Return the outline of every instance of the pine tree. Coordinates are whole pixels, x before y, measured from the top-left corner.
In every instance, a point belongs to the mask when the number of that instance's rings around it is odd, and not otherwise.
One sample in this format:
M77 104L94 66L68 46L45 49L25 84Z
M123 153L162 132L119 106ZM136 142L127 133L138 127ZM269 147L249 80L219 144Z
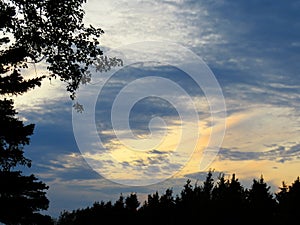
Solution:
M130 210L128 211L136 212L138 207L139 207L140 203L137 198L137 195L135 193L131 193L130 195L126 197L125 201L126 209Z
M24 146L28 145L30 141L29 136L33 134L34 124L25 125L15 116L16 112L13 107L13 101L5 99L0 101L0 124L1 128L0 133L0 202L0 222L7 224L33 224L41 222L42 215L37 213L41 210L47 210L49 202L46 196L46 191L48 188L45 184L41 182L33 175L28 176L23 175L21 171L14 169L18 166L31 166L31 161L24 156ZM43 217L48 219L48 223L50 223L50 217Z
M249 212L252 217L250 218L264 221L269 221L269 223L274 216L274 214L276 207L276 202L273 195L270 191L270 188L264 180L263 176L258 180L254 179L250 190L248 191L248 195L247 199L249 206Z
M282 182L282 187L278 188L281 190L276 194L276 199L278 202L279 208L277 214L278 212L279 221L286 222L291 222L296 220L298 216L298 213L300 209L300 180L298 176L297 179L290 185L289 186L284 183L286 182Z

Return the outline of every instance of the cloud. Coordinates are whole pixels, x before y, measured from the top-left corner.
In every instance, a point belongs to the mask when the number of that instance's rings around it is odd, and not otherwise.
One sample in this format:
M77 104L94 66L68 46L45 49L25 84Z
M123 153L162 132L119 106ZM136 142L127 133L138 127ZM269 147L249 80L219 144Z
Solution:
M135 0L130 3L123 1L104 1L110 12L110 16L115 19L108 21L107 33L104 37L104 44L112 47L143 40L159 40L174 41L190 48L207 62L220 83L228 103L229 114L232 110L242 110L250 104L254 103L282 105L299 108L299 73L300 69L298 61L299 55L299 48L297 44L300 36L299 25L299 4L295 1L284 2L258 1L246 1L232 2L211 0L207 1L184 0L180 1L167 1L159 0L150 2ZM107 20L108 16L106 9L97 13L95 9L96 1L90 1L87 5L87 11L88 21L97 25L107 25L98 23ZM274 87L274 83L290 86L289 89ZM152 17L154 11L156 16ZM120 31L124 35L119 35Z
M229 122L222 148L218 156L219 161L231 160L235 165L248 160L269 161L268 168L276 168L277 173L284 171L298 171L299 141L300 75L299 52L300 24L299 1L220 1L216 0L200 1L195 0L167 1L160 0L150 1L135 0L131 1L102 1L90 0L86 5L86 22L103 28L106 32L101 41L105 49L113 49L121 45L146 40L164 40L179 43L189 48L202 57L212 70L221 85L227 105ZM57 215L64 209L72 210L81 207L91 205L94 200L115 199L122 192L138 191L145 195L156 189L161 190L165 187L182 187L187 177L201 179L207 174L198 171L198 167L185 169L188 173L185 178L181 176L177 179L170 179L150 187L132 187L119 185L104 179L85 162L77 146L72 127L72 105L61 83L44 81L42 87L18 97L16 101L21 117L26 118L27 122L37 124L30 146L25 148L26 155L33 160L33 168L29 171L36 174L50 185L49 195L51 199L51 212ZM113 79L109 80L97 101L95 118L99 135L105 143L110 144L122 155L118 145L113 145L116 137L112 129L110 110L114 99L124 86L137 78L152 75L168 78L185 88L191 97L198 101L200 119L203 124L209 125L209 110L205 97L199 88L186 76L173 66L141 64L124 69L114 75ZM178 114L172 105L158 98L148 98L137 103L131 111L130 125L135 135L149 135L149 121L156 116L162 117L172 130L177 124ZM148 172L143 174L151 178L153 174L164 175L163 173L177 168L178 164L165 160L170 146L164 150L153 148L144 158L123 158L116 167L127 176L122 179L130 179L133 174L127 169L134 165L140 168L149 167ZM114 166L114 161L101 158L95 162ZM192 107L180 99L188 111ZM254 169L247 166L245 174ZM82 130L86 131L85 124L81 124ZM193 160L198 164L198 155ZM153 85L153 89L164 87ZM92 82L96 89L97 84Z
M88 153L84 154L85 159L89 162L89 165L103 177L118 183L123 184L136 186L149 185L153 183L157 183L171 177L183 166L181 161L175 159L177 159L175 154L180 154L169 150L164 150L136 151L129 149L124 149L124 147L109 151L108 153ZM183 157L178 156L180 160Z
M97 173L89 166L80 153L74 153L64 154L62 153L57 155L50 152L46 152L47 157L39 160L34 160L34 165L29 171L33 172L43 179L42 180L49 184L60 181L61 182L75 181L97 179L102 179L100 175Z
M154 149L155 150L153 150L148 153L156 155L160 155L169 154L167 152Z
M261 152L246 152L235 150L228 149L224 148L221 149L218 156L220 161L221 160L230 160L234 161L253 160L267 160L275 162L284 163L288 161L296 160L300 160L300 144L298 143L294 143L287 146L273 145L268 150Z
M200 87L187 75L178 69L171 66L161 65L142 64L128 67L118 71L104 86L99 94L96 106L96 112L95 119L99 135L104 143L108 143L117 138L113 129L112 119L111 116L113 105L118 95L128 95L128 98L123 101L124 109L132 100L130 91L124 91L124 87L137 79L146 78L148 82L142 87L138 87L133 97L142 96L144 91L151 89L153 94L145 98L138 99L130 110L129 118L123 118L129 120L130 131L125 127L118 127L118 129L122 129L126 132L132 132L135 136L149 135L150 132L149 123L153 118L158 117L162 118L167 126L153 126L153 131L158 131L172 126L179 125L178 122L184 115L188 120L189 113L190 115L194 106L182 96L172 92L172 90L155 82L151 81L153 76L165 78L178 85L185 90L196 106L198 111L197 113L201 120L209 119L210 113L206 99ZM127 113L119 109L120 118ZM164 95L160 94L161 90L166 90ZM183 115L179 115L178 108L180 108ZM93 83L90 88L97 88L97 85L93 87ZM174 102L169 102L168 99L174 100Z

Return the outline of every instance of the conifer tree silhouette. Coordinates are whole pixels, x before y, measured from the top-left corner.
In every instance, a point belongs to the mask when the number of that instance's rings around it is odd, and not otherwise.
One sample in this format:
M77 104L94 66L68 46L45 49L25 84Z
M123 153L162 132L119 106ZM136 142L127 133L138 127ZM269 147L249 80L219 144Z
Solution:
M261 175L260 179L256 180L254 178L253 183L250 189L248 190L247 199L249 206L249 214L251 215L251 219L256 220L254 219L258 219L262 222L261 223L269 221L269 222L274 218L274 214L276 209L276 203L275 199L273 195L270 191L270 188L264 180L263 176Z
M19 170L14 170L18 165L31 167L31 161L24 156L24 146L29 144L29 136L32 135L34 126L32 124L28 125L24 125L22 121L15 117L16 113L13 107L13 101L4 99L0 101L0 122L1 126L0 135L0 204L0 222L7 224L24 224L39 223L50 218L45 216L43 221L42 215L38 214L38 210L47 210L49 202L46 196L46 191L48 188L45 184L39 181L34 175L26 176ZM47 223L51 223L49 219Z
M122 208L122 203L124 199L122 194L113 206L110 202L107 203L103 202L95 204L90 208L82 209L71 212L63 212L58 221L58 225L69 225L74 224L78 225L93 224L143 224L148 225L152 224L163 225L167 224L172 225L178 225L195 223L198 224L250 225L255 224L273 224L278 225L297 220L299 205L300 181L298 177L289 187L285 183L276 194L277 203L274 197L274 194L270 192L270 187L264 180L263 176L259 179L254 179L251 187L247 189L242 186L235 174L226 179L224 173L219 174L218 179L215 184L212 175L211 169L206 178L199 186L197 181L193 186L190 179L188 179L180 193L174 199L172 189L168 188L161 197L157 191L148 195L148 199L144 203L142 207L136 208L138 206L136 193L130 195L124 200L130 205L133 203L132 207L126 207Z

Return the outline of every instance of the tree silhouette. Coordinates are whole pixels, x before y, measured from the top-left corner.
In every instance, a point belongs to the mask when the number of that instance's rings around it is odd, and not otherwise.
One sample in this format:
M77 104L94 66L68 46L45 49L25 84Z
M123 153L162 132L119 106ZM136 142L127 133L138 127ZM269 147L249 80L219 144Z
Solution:
M120 210L121 211L125 209L125 204L123 195L121 194L118 200L115 202L114 207L116 210Z
M270 222L270 219L272 219L274 215L276 208L276 202L273 195L270 191L270 188L264 180L263 176L261 176L259 180L254 179L250 190L248 190L248 194L247 199L249 206L249 212L251 216L251 219L255 220L259 220L262 222L260 223L266 222Z
M153 194L149 194L148 197L147 202L146 200L144 204L139 210L139 214L141 214L144 221L145 220L146 225L147 224L151 224L155 223L160 224L172 224L174 221L174 217L175 203L172 189L167 189L164 194L160 196L157 191Z
M298 217L298 215L300 208L300 181L298 176L297 179L289 186L284 183L286 182L282 182L282 187L278 188L281 190L276 194L276 201L277 199L279 205L278 220L284 222L289 222L296 221Z
M13 101L9 98L13 95L20 95L40 85L42 80L46 78L51 79L57 78L66 83L66 89L70 94L70 98L74 100L76 91L81 83L84 84L90 81L91 77L89 66L93 64L98 72L107 71L113 66L121 65L122 61L118 59L105 57L99 46L99 37L103 34L103 30L92 26L86 27L83 23L84 12L82 5L86 0L66 0L62 1L52 0L37 1L33 0L9 0L0 2L0 179L1 183L0 192L0 222L8 224L46 224L52 222L49 217L41 215L38 211L48 209L48 202L45 191L49 188L33 175L26 176L19 170L21 166L31 167L31 161L24 156L24 147L29 144L34 128L33 124L26 125L17 117L17 113L14 108ZM48 69L41 74L34 73L34 78L25 78L23 71L31 65L35 67L40 63ZM82 106L77 103L74 108L83 110Z
M0 222L8 224L34 224L42 221L46 223L46 219L50 223L49 217L45 217L42 219L43 216L37 213L40 210L44 210L48 208L49 201L46 197L45 192L48 188L44 183L38 181L38 179L33 175L28 176L22 175L21 171L13 169L20 165L31 167L31 161L25 157L23 149L25 145L28 145L30 140L29 137L33 132L34 125L24 125L23 122L15 117L16 113L13 107L13 101L4 99L0 101L0 122L1 126L0 135L0 179L1 183L0 188Z
M297 179L293 182L291 186L289 186L288 192L289 196L288 197L289 207L290 213L296 215L297 212L299 212L300 206L300 180L298 176Z
M127 209L134 212L136 211L140 204L140 202L138 201L136 193L131 193L130 195L126 197L125 201L126 209Z
M212 175L211 169L206 178L199 186L196 181L194 186L188 179L180 193L174 199L172 189L168 189L160 196L158 192L148 194L148 197L141 208L135 208L138 206L136 194L127 195L127 203L134 203L132 208L124 206L124 198L122 194L112 207L111 202L105 203L103 202L95 204L90 208L81 209L71 212L63 212L58 221L58 225L63 225L108 224L154 224L161 225L166 224L175 225L190 224L194 223L199 224L223 224L227 225L238 224L273 224L277 225L286 223L296 221L299 210L299 203L300 183L298 177L290 186L284 185L276 195L277 202L275 201L274 196L270 191L270 188L264 180L262 176L259 180L254 179L252 186L248 189L244 188L234 174L226 180L224 173L220 173L216 184L213 180Z
M218 220L229 220L230 224L242 224L246 214L245 190L234 174L232 175L231 179L226 180L223 173L221 173L218 178L217 183L213 190L212 195L212 201L216 211L218 211L218 216L219 214ZM228 217L227 215L231 215L234 211L236 216L232 217Z
M175 204L173 194L172 188L171 190L170 188L166 190L164 194L160 197L160 202L161 208L173 210L171 209L174 209Z
M89 73L88 68L91 64L96 64L99 71L108 70L113 66L121 64L121 60L104 57L99 45L99 38L104 32L102 29L91 26L85 27L83 23L84 10L82 9L82 5L86 0L67 0L63 1L49 0L42 1L28 0L24 1L14 0L0 2L0 31L2 35L0 39L1 48L0 55L0 73L7 75L0 78L0 93L22 93L28 90L24 85L24 78L21 72L21 68L27 68L29 64L46 63L47 67L47 74L37 75L37 78L28 81L28 87L32 88L40 82L44 77L53 78L58 78L67 83L67 89L70 93L71 99L75 98L75 93L79 86L80 82L85 83L91 79L91 73Z

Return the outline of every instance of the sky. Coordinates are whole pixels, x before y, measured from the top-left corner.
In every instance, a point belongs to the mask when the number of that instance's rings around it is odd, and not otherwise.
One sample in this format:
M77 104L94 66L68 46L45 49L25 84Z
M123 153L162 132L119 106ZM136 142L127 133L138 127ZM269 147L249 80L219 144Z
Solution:
M142 202L147 194L173 187L174 191L180 191L187 179L203 181L208 169L214 169L216 175L221 172L229 176L234 172L244 186L250 187L252 180L262 175L275 192L284 180L288 185L299 176L300 162L299 118L300 98L300 0L283 1L257 0L248 1L202 0L133 0L129 1L101 0L89 0L85 5L85 23L102 28L105 32L100 41L104 54L121 57L124 61L124 66L105 73L94 71L91 83L80 88L77 99L85 108L84 113L76 113L64 85L58 81L43 81L43 86L16 98L16 105L20 117L28 123L36 123L35 131L30 144L25 150L26 156L33 160L33 166L26 172L35 174L49 186L48 197L50 201L49 214L56 217L63 211L86 207L97 201L115 201L119 195L136 192ZM36 70L32 68L25 73L33 77ZM37 72L45 70L43 65L37 65Z

